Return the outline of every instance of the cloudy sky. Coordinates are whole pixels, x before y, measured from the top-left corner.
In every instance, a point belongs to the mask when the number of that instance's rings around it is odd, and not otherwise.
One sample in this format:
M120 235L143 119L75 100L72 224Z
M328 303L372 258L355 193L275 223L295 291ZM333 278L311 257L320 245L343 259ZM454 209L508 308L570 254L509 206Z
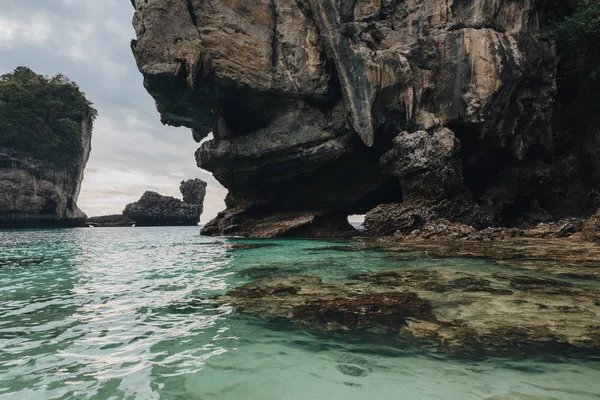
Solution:
M196 167L194 153L198 146L188 129L163 126L151 98L143 88L142 77L138 71L130 49L130 41L135 37L131 23L133 8L129 0L0 0L0 74L8 72L21 65L30 67L36 72L51 75L61 72L77 82L89 99L94 102L99 114L94 131L91 157L86 169L84 182L78 205L90 216L120 213L127 203L135 201L147 190L154 190L166 195L180 197L178 188L181 180L198 177L208 182L208 190L202 222L206 222L224 208L225 189L218 184L211 174Z

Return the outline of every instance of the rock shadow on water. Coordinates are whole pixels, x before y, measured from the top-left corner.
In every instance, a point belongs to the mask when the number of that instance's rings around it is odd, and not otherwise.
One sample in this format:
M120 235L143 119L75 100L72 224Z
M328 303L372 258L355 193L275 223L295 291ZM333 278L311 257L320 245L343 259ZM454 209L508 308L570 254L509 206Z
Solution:
M274 247L281 245L274 243L249 243L239 242L235 242L233 243L229 243L229 247L233 250L249 250Z
M303 269L302 268L292 267L268 266L261 267L254 267L248 268L238 272L238 275L247 277L252 279L256 279L272 277L281 276L293 275L302 273Z
M33 265L38 265L44 263L47 259L39 258L0 258L0 268L9 267L19 267Z

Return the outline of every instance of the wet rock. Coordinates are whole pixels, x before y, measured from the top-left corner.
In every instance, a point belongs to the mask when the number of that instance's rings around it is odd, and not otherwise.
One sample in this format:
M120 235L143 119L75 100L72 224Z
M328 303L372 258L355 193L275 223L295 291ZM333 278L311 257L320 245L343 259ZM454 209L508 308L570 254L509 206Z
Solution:
M412 133L402 132L393 140L393 149L383 155L380 162L392 175L398 177L402 188L403 203L382 205L367 213L364 224L367 231L372 234L383 234L397 232L408 233L421 228L429 222L443 220L449 219L466 223L468 225L458 224L464 232L454 229L456 235L463 236L474 229L470 226L489 226L493 219L475 204L469 191L464 184L462 170L462 161L460 157L461 144L452 131L444 128L431 133L420 131Z
M336 237L343 236L350 237L359 234L348 222L346 217L342 215L322 215L318 212L300 213L284 213L273 215L256 214L247 210L227 210L215 219L204 226L202 232L207 235L239 235L254 238L299 237Z

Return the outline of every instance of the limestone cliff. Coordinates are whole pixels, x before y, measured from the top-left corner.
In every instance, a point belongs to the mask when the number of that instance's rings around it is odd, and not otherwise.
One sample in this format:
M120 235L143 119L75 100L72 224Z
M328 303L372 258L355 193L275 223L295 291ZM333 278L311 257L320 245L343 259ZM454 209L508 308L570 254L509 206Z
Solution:
M5 228L36 227L60 227L83 226L86 215L77 207L77 201L84 176L84 171L91 149L91 139L93 127L92 120L82 122L82 157L76 156L71 165L65 167L37 159L27 154L17 152L10 148L0 147L0 227Z
M93 124L96 113L77 86L62 75L50 78L39 75L24 67L20 67L10 74L3 75L0 79L0 228L82 226L86 216L76 205L84 175L84 170L90 155Z
M147 90L155 99L164 124L190 127L197 142L213 132L215 138L202 144L196 155L199 166L212 172L229 191L226 210L205 227L204 233L255 236L329 235L352 232L345 216L369 212L366 223L374 234L387 232L415 229L429 220L442 218L477 226L506 225L591 213L599 204L598 193L592 190L571 143L556 131L557 67L555 45L538 33L551 3L537 0L403 0L133 0L137 39L131 44Z

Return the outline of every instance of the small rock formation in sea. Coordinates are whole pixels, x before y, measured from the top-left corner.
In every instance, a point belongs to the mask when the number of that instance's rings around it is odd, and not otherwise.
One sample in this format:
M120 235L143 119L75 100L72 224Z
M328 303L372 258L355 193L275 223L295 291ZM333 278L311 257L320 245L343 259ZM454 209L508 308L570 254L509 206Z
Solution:
M160 226L183 225L196 225L200 222L200 217L203 211L203 205L207 183L199 179L184 181L180 185L180 190L184 197L183 201L170 196L164 196L152 191L145 192L139 201L127 205L123 212L123 216L135 222L136 226Z
M76 205L86 165L90 154L93 123L97 113L77 85L61 74L51 78L37 74L25 67L19 67L14 72L0 76L0 228L83 226L85 215Z
M589 110L595 96L572 91L575 79L580 87L587 86L566 67L566 62L558 62L557 46L543 33L550 23L572 12L550 1L440 0L373 1L365 0L225 0L208 4L200 0L133 0L136 38L131 45L147 90L155 99L164 124L191 127L194 139L200 143L212 131L214 138L204 142L196 154L198 166L210 171L229 191L226 210L204 228L204 234L225 234L257 237L349 234L352 230L345 218L351 214L367 214L365 224L370 234L408 233L442 219L475 227L533 225L569 217L589 217L600 205L600 124Z

